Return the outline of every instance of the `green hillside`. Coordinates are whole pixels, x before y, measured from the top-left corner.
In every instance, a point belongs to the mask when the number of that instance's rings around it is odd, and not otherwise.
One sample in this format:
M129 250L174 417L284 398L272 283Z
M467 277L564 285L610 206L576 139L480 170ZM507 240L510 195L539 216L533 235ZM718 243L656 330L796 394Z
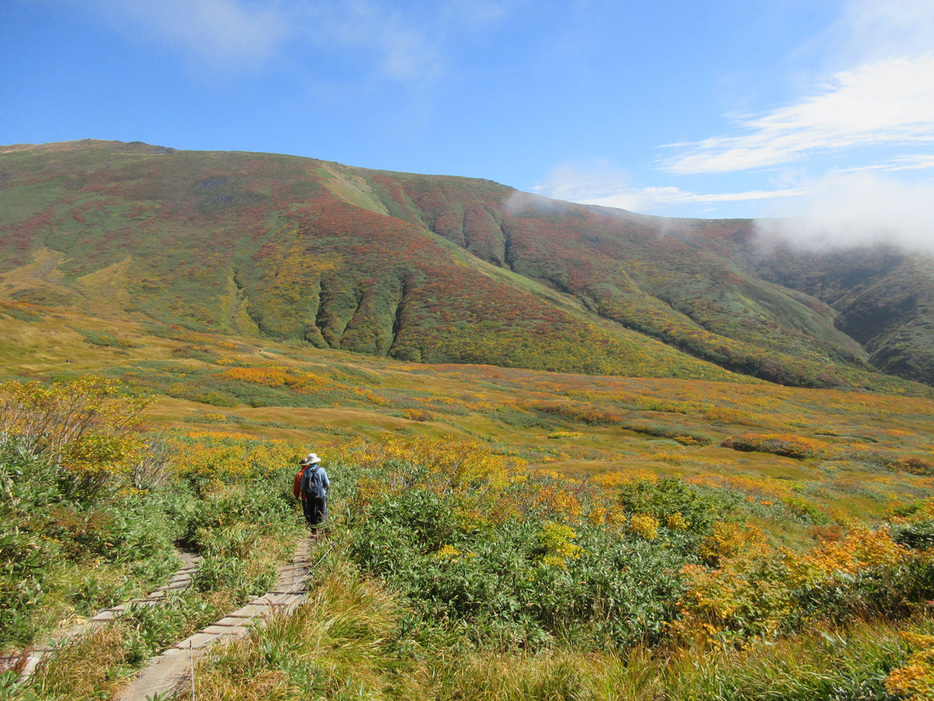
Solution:
M411 361L471 363L593 374L723 379L739 373L783 384L817 387L846 386L908 391L910 387L873 369L871 362L893 373L928 382L924 357L896 343L863 338L858 331L860 305L844 310L842 325L832 302L725 256L722 242L748 239L749 221L672 221L534 198L489 181L368 171L310 159L263 154L177 151L138 143L87 142L4 148L0 156L0 298L117 319L130 318L206 332L262 337Z
M805 254L786 248L777 249L756 264L762 276L783 285L801 290L826 302L837 311L836 326L865 347L872 364L885 372L930 384L934 375L934 261L930 257L881 246L815 254Z

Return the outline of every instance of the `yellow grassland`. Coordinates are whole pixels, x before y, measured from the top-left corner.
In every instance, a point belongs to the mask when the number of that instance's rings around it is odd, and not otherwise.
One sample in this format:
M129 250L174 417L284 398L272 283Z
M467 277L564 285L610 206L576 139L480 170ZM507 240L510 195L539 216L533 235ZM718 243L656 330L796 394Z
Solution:
M934 465L934 399L846 391L795 389L758 382L748 384L559 374L468 365L424 365L279 343L249 335L229 337L178 330L152 335L146 320L103 320L94 316L15 303L0 300L0 378L49 378L88 373L109 374L132 384L146 378L146 360L173 364L176 390L197 375L241 380L318 399L316 406L216 406L158 393L147 414L152 426L190 430L199 428L292 439L310 446L376 439L387 434L476 441L496 452L519 455L536 467L552 469L576 478L624 473L680 476L698 484L737 491L762 504L789 503L800 509L805 502L831 522L874 521L889 515L894 505L930 496L934 483L925 466ZM805 458L721 446L725 440L744 438L753 448L778 442L810 450ZM109 284L121 280L126 260L99 274L86 284ZM106 333L125 342L115 348L87 342L88 333ZM186 357L180 350L193 347L212 351L210 358ZM133 369L114 376L114 368Z
M94 298L93 311L94 316L102 316L100 306L105 304L107 317L112 318L126 315L122 310L132 306L126 285L132 260L131 256L127 255L123 260L77 279L75 287L86 296L79 304L79 309L86 313L92 313L92 308L87 301Z
M346 169L335 164L323 164L319 172L326 176L322 182L327 189L340 198L349 203L378 214L389 215L389 211L364 178L353 174Z
M65 286L61 284L62 274L59 267L64 260L64 253L51 251L45 247L40 247L33 253L33 259L31 263L0 275L0 298L8 298L17 292L27 289L37 289L56 292L63 294L70 295L70 290Z

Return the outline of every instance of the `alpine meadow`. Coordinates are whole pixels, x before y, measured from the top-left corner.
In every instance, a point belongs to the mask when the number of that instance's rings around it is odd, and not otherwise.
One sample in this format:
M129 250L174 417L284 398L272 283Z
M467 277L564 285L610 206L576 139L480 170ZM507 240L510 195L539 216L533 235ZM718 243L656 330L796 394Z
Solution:
M307 158L257 153L186 151L136 142L83 141L0 148L0 701L131 698L136 677L180 641L211 638L180 686L148 698L514 700L933 699L934 686L934 256L887 244L805 250L761 231L753 220L663 218L530 195L488 180L375 171ZM324 532L310 539L293 488L299 461L314 450L331 479ZM281 589L300 542L308 546L300 603L277 599L232 638L215 644L223 620Z

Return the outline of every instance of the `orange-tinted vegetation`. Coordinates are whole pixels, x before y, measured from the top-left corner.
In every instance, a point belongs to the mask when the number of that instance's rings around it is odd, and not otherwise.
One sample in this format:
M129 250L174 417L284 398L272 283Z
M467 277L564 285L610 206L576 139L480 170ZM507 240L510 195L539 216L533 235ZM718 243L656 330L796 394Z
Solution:
M789 385L923 391L873 371L863 347L870 339L847 336L834 326L835 309L798 289L825 290L793 275L789 256L777 259L791 287L775 285L764 262L754 259L749 221L670 221L528 197L490 181L369 171L304 159L258 154L180 152L137 144L86 142L2 153L5 178L0 193L0 272L0 295L21 301L121 318L149 318L203 332L248 334L407 360L488 364L593 374L727 379L731 371ZM899 331L898 342L876 342L873 357L896 373L929 382L919 336ZM842 295L842 272L832 288Z
M153 151L142 145L97 144L3 154L6 178L0 188L0 368L3 380L0 445L11 435L27 443L35 424L36 444L68 482L111 486L128 501L156 488L141 466L152 449L136 428L170 429L159 445L174 456L155 481L178 478L213 510L203 518L185 515L184 538L218 528L225 560L210 575L223 582L242 566L240 530L259 505L285 534L294 526L289 482L297 456L313 448L335 472L335 525L341 536L339 577L363 570L406 602L392 604L415 618L387 623L372 647L391 660L454 638L486 657L552 651L569 641L594 658L658 644L719 654L867 620L906 627L904 653L872 668L873 689L907 697L922 697L932 667L925 605L933 596L934 393L928 386L881 374L868 363L909 363L903 375L928 382L920 333L899 346L888 336L857 338L853 304L839 321L831 296L847 292L844 260L824 276L800 278L799 261L785 252L778 272L762 272L768 261L749 259L747 222L673 222L528 198L488 181L381 173L286 157ZM897 255L869 277L879 282L904 265ZM45 512L20 508L17 518L34 528ZM896 277L918 292L921 279L902 270ZM283 494L250 491L281 482ZM174 506L159 517L173 519L185 510ZM69 514L69 534L82 525ZM462 655L455 645L437 655Z

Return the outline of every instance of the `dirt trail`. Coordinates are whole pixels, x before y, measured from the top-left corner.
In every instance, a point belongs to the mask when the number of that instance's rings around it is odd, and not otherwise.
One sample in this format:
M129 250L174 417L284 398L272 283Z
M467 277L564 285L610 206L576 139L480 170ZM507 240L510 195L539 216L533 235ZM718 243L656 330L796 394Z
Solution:
M111 608L101 610L84 622L58 631L52 635L49 641L29 651L24 662L21 653L0 658L0 670L21 666L20 678L22 682L29 678L43 659L71 640L86 634L126 613L133 607L158 605L163 601L168 593L185 589L190 585L193 576L200 565L201 558L192 552L178 551L177 556L181 561L181 566L172 576L166 585L155 590L140 599L134 599Z
M307 538L299 542L291 563L280 569L278 581L274 589L259 597L188 638L177 643L157 657L153 658L137 677L118 697L119 701L143 701L154 698L168 698L191 687L192 670L198 658L216 643L226 643L246 635L252 626L276 612L291 610L304 599L307 581L312 567L310 560L311 539Z

